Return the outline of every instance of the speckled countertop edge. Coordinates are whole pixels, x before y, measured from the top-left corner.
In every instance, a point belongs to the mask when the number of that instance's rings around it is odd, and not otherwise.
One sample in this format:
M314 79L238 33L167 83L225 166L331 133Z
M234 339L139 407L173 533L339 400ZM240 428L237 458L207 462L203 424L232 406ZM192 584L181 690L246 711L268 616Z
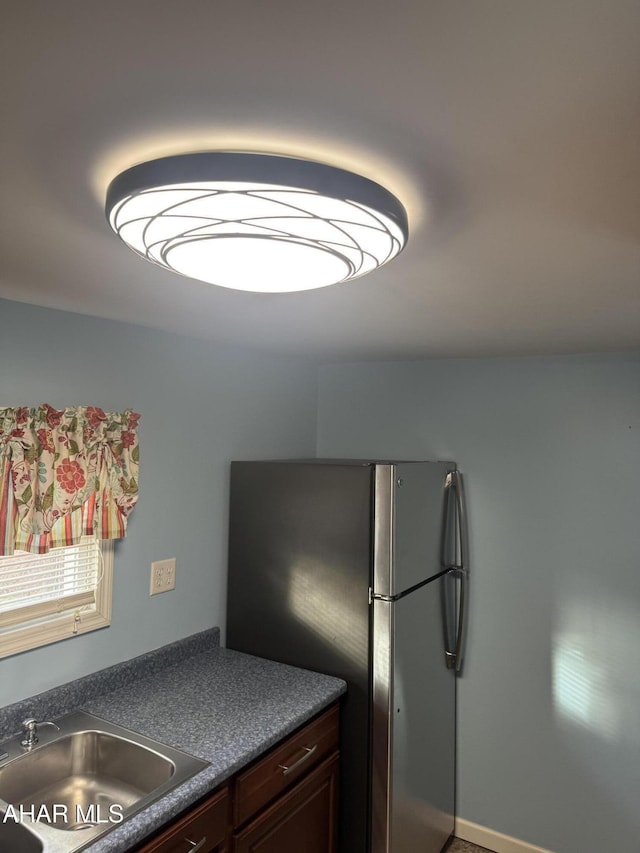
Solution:
M237 771L337 699L347 688L340 679L219 648L219 634L205 632L190 639L187 655L174 648L175 659L167 666L164 650L157 650L151 672L144 666L146 655L127 663L127 676L120 681L112 671L108 679L93 681L89 692L74 705L65 704L67 700L82 695L81 686L77 685L52 698L65 705L63 712L51 713L51 706L39 704L48 694L39 694L37 704L28 707L47 707L45 719L80 708L210 762L208 767L84 849L88 853L124 853L222 783ZM110 685L109 689L98 690L97 683ZM16 704L24 707L30 700Z

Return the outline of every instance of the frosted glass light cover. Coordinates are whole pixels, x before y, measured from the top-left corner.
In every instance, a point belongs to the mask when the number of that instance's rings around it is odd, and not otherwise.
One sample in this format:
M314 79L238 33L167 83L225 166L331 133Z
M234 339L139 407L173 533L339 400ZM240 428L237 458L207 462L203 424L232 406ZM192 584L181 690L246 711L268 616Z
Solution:
M227 152L214 152L165 158L136 166L114 179L107 194L107 214L111 227L132 250L148 260L176 273L223 287L256 292L291 292L318 288L349 280L378 268L396 256L406 244L407 232L406 214L401 204L385 188L353 173L309 161L268 155ZM276 181L259 180L263 176L275 177Z

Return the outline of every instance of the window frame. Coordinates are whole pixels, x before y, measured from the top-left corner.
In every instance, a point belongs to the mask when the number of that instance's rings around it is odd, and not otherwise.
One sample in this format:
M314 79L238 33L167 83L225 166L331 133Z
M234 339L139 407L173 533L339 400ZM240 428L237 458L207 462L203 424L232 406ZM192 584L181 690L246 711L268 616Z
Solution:
M95 602L91 605L84 605L76 609L46 616L36 621L28 620L0 630L0 659L26 651L34 649L109 626L111 624L113 580L113 540L100 540L100 546L102 574L95 589ZM33 559L33 555L25 555L25 559Z

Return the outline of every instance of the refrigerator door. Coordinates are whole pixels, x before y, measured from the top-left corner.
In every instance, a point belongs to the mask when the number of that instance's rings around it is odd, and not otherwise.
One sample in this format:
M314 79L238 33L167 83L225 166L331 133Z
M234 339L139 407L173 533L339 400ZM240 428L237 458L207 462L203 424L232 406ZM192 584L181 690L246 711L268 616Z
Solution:
M442 556L443 528L447 495L445 487L448 472L455 470L454 463L438 462L404 462L392 464L376 464L374 479L374 519L375 529L374 594L391 597L397 596L443 571Z
M454 830L456 681L454 671L447 668L443 651L443 578L437 578L395 602L379 600L374 601L374 641L373 796L372 853L439 853Z

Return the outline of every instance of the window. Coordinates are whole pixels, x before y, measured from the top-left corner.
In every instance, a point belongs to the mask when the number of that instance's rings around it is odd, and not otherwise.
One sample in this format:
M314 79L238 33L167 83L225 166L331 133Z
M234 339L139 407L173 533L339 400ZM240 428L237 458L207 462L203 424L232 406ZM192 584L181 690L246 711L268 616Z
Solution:
M113 542L105 540L101 542L91 537L82 537L80 544L53 549L41 556L16 551L12 556L0 556L0 658L109 625L111 620L112 577L113 569Z
M128 518L138 499L139 446L138 425L140 415L130 410L109 413L96 406L55 408L45 403L35 407L24 406L0 408L0 658L111 624L112 544L96 541L125 538Z

